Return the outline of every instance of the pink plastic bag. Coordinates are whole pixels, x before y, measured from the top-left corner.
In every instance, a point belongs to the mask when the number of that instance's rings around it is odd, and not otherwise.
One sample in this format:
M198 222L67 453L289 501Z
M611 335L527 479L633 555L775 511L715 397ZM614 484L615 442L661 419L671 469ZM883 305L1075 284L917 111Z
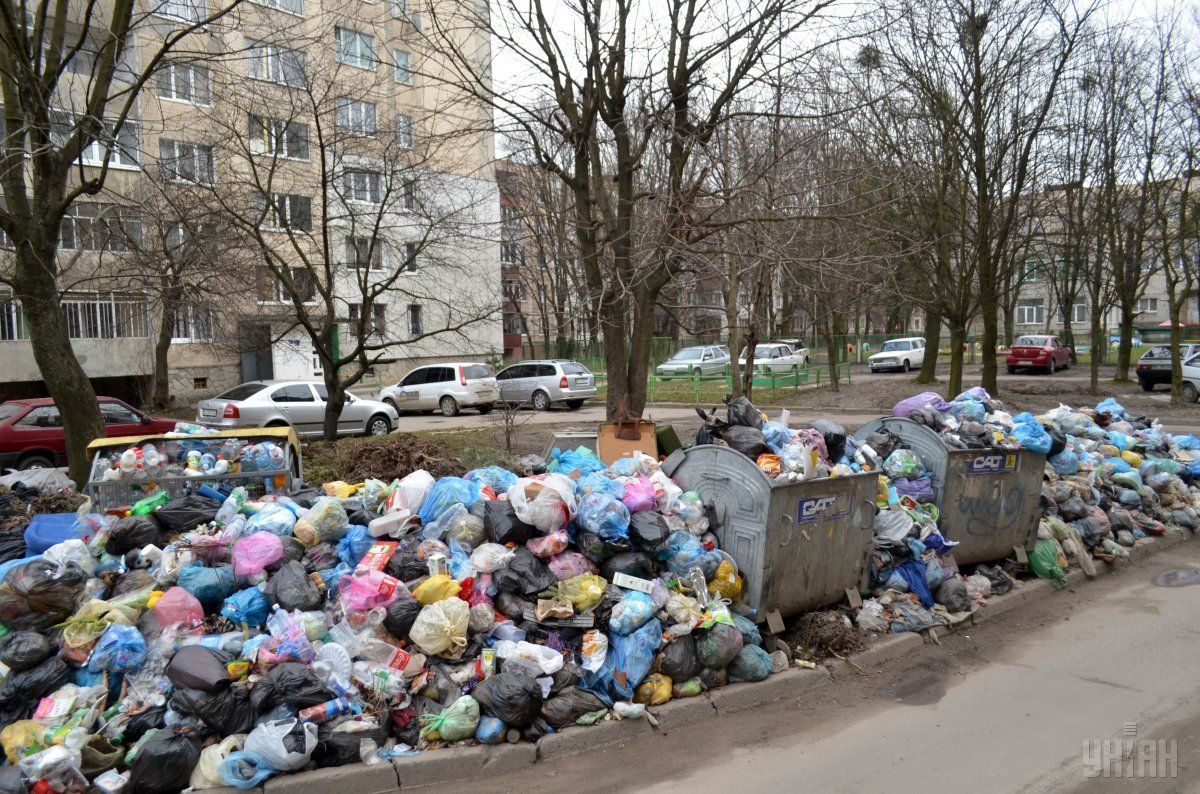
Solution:
M566 549L569 543L569 535L564 528L542 537L532 538L528 540L526 544L529 551L539 558L546 559L558 554Z
M259 574L268 566L282 559L284 552L281 538L271 532L259 531L237 541L233 550L233 569L236 576L249 576Z
M598 568L589 560L580 553L567 551L561 553L548 560L547 565L558 581L562 581L586 573L598 573Z
M202 605L193 595L183 588L178 586L173 586L165 592L152 609L154 615L160 625L164 627L179 624L186 628L201 624L204 620L204 611Z
M395 578L377 570L360 568L353 575L342 578L339 583L340 597L345 608L352 611L368 611L378 606L387 607L403 596L409 595L406 587Z
M640 477L626 481L624 495L621 501L631 513L654 509L657 505L655 486L647 477Z

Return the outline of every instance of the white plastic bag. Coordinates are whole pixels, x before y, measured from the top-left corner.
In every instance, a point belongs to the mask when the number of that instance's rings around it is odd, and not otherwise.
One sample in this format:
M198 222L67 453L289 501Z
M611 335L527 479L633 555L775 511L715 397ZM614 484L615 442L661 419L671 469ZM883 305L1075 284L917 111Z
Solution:
M234 734L227 737L218 744L208 746L202 750L197 764L192 773L189 783L191 789L196 790L218 788L226 786L220 777L219 770L221 764L227 756L236 751L242 750L247 736L246 734Z
M395 484L384 503L385 513L407 510L411 515L417 513L435 482L435 478L427 471L419 469L410 473Z
M432 656L442 656L448 658L457 658L466 647L470 613L470 608L466 602L456 597L442 600L423 607L414 622L409 634L410 640L423 652Z
M874 518L874 533L876 537L895 542L902 541L910 532L914 525L914 520L903 511L898 509L887 509L879 512Z
M682 489L660 470L656 470L649 477L650 481L655 485L657 510L662 513L670 512L675 502L683 493Z
M516 642L504 640L497 643L495 647L497 657L502 660L517 658L525 659L535 664L544 675L552 675L563 667L564 659L561 653L549 647L524 641Z
M306 766L317 744L317 725L306 721L301 725L304 736L304 748L302 752L289 751L283 742L283 738L292 732L298 720L291 719L263 722L253 729L246 739L244 747L246 752L260 757L273 769L281 771L296 771Z
M471 563L478 571L488 573L497 571L504 567L512 557L515 552L497 543L484 543L474 550L470 557Z
M77 539L69 539L56 544L45 551L43 556L48 561L61 566L70 563L74 563L84 570L89 578L95 573L96 561L84 541Z
M566 525L576 515L577 505L572 481L562 474L546 474L533 477L519 479L507 492L507 497L519 519L538 528L544 534L548 534Z

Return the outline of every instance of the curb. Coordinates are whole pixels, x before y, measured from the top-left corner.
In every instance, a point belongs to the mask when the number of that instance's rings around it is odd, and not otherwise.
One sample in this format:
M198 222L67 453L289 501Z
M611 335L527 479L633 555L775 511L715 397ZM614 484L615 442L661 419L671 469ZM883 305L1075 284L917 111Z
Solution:
M538 757L537 746L526 741L512 744L461 746L449 751L424 752L416 756L394 759L391 766L383 767L393 776L392 789L372 789L361 786L356 775L353 786L355 794L377 791L394 791L397 779L401 788L410 789L475 778L485 773L489 775L502 774L519 770L532 765Z

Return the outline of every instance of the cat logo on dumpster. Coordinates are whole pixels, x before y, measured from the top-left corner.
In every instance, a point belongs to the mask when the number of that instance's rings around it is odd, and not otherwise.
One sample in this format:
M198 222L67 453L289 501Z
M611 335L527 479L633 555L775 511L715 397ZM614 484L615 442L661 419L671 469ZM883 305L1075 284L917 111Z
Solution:
M801 499L798 504L796 522L801 523L836 518L847 515L849 511L844 508L840 510L838 508L839 496L828 496L826 497L812 497Z
M977 455L969 461L967 467L968 474L991 474L1015 472L1018 468L1018 456L1014 453L989 453Z

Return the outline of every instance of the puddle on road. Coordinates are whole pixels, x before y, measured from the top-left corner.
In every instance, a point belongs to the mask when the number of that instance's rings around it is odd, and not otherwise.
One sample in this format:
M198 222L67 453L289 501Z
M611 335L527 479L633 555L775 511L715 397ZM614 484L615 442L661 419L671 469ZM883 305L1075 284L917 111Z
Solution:
M1177 568L1173 568L1162 572L1153 578L1153 584L1160 587L1180 587L1200 584L1200 571L1191 569Z
M919 669L900 675L882 691L895 702L907 705L921 706L935 703L942 699L946 693L945 674L936 671Z

